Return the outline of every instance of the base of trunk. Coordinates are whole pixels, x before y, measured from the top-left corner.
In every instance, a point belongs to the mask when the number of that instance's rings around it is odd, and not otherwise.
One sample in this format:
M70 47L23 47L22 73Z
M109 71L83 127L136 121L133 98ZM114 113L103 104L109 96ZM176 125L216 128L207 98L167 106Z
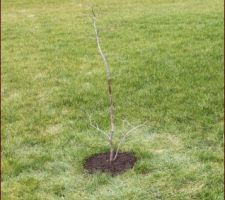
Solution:
M111 173L109 174L114 175L116 175L129 169L133 167L137 159L136 158L133 153L129 152L119 152L117 156L117 159L111 162L111 164L109 160L110 152L105 152L107 153L101 153L94 155L93 155L85 160L84 164L84 168L90 173L94 173L98 171Z

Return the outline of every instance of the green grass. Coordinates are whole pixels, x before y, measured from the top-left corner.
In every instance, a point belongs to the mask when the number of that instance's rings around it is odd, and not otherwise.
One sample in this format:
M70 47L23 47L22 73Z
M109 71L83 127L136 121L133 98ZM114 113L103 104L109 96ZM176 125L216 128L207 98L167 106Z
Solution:
M223 0L126 0L122 1L116 0L109 1L93 0L103 49L106 53L110 64L113 78L113 91L116 113L116 121L117 131L122 129L122 119L126 119L135 124L147 121L148 128L137 130L123 146L122 151L134 151L138 159L134 168L119 176L113 177L103 173L91 175L85 172L82 166L84 159L92 154L108 150L107 142L90 127L85 112L92 114L93 118L103 129L107 130L109 126L108 113L108 101L104 68L97 50L94 32L87 1L65 0L47 0L43 1L25 0L5 0L1 3L3 8L2 21L2 90L3 97L2 106L2 171L2 194L4 200L54 200L58 199L77 200L179 200L223 200L223 43Z

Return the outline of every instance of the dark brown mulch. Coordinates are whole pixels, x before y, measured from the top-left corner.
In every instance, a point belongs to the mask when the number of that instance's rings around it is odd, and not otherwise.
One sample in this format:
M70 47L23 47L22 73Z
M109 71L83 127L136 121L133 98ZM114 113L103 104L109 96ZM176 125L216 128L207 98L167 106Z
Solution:
M109 152L105 152L107 153L100 153L92 156L86 159L84 163L84 168L90 172L91 173L95 173L96 171L107 172L114 176L131 168L133 167L137 159L136 158L133 153L129 152L119 152L116 160L111 163L109 161Z

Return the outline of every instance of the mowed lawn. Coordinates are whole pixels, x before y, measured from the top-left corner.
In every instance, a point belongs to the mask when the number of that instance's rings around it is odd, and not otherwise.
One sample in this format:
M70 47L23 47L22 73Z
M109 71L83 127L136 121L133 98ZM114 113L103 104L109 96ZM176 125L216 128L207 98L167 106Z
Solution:
M66 0L47 0L43 1L27 0L3 0L2 5L2 170L2 195L4 200L55 200L59 199L76 200L223 200L223 194L223 68L223 0L113 0L109 1L99 0L90 1ZM108 151L107 141L90 126L87 115L92 115L92 119L104 130L109 130L107 88L104 67L97 50L91 15L90 5L94 5L103 50L106 54L111 68L117 132L115 138L115 144L122 130L122 119L136 125L147 121L147 126L134 132L122 147L121 151L133 151L138 159L133 169L115 177L101 172L91 176L83 168L84 159L93 154Z

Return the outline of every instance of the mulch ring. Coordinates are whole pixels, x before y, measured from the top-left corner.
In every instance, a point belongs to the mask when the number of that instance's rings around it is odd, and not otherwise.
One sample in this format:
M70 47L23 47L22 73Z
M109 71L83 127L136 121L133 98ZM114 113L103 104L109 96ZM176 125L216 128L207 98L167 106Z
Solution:
M133 167L137 159L136 158L133 153L129 152L119 152L117 158L111 164L109 161L109 152L105 152L107 153L101 153L93 155L85 160L84 163L84 168L89 171L88 172L92 174L98 171L104 172L108 172L109 173L113 176L118 175L118 174L127 170Z

